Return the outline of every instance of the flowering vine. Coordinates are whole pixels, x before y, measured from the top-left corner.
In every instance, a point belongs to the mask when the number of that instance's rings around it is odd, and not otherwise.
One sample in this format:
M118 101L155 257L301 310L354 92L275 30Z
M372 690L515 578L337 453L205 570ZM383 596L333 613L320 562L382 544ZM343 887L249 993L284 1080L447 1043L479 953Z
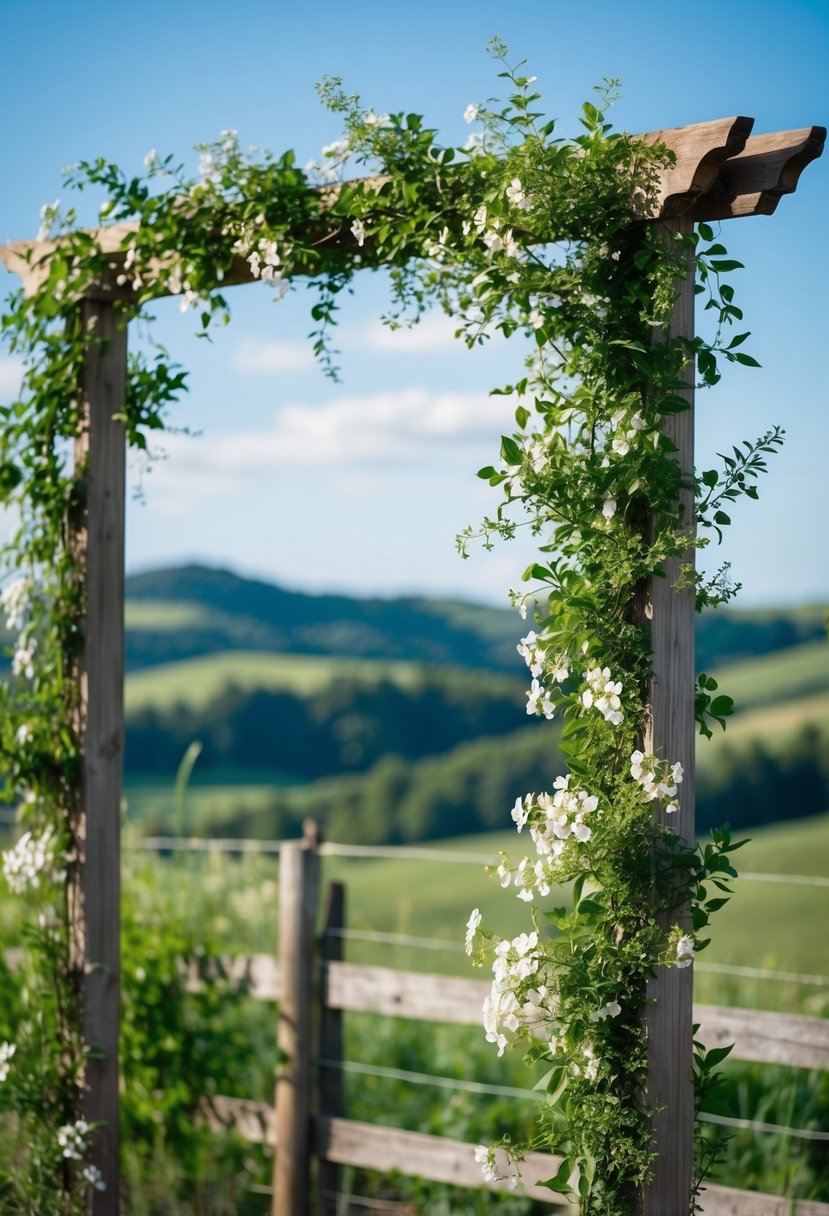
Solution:
M18 806L23 835L2 860L8 889L33 903L27 985L15 1038L0 1045L0 1106L12 1106L22 1129L19 1155L0 1177L11 1211L81 1212L88 1188L107 1186L87 1162L94 1131L82 1119L84 1045L80 1031L81 976L67 895L76 880L79 758L77 673L83 615L83 573L75 537L83 511L83 473L66 456L79 424L83 361L101 339L79 301L104 283L122 324L150 324L145 308L159 293L175 295L203 333L231 316L224 287L259 279L280 299L302 275L315 293L310 339L325 372L338 375L331 336L341 294L362 267L386 266L391 286L390 326L413 322L433 303L455 318L459 338L476 346L496 332L523 337L534 350L516 382L498 388L515 412L517 431L502 438L501 464L480 471L504 498L480 532L486 546L526 525L540 538L540 556L512 601L537 624L518 646L532 674L527 714L562 718L570 771L551 791L518 798L512 814L536 855L500 865L499 878L531 906L532 928L507 942L470 917L466 947L479 961L492 945L494 981L484 1014L487 1037L502 1051L517 1041L550 1065L537 1141L565 1157L553 1190L575 1190L583 1213L621 1216L652 1164L640 1019L645 981L658 963L689 964L698 933L721 900L708 898L705 879L723 888L732 874L724 832L699 856L652 820L653 802L675 809L683 772L670 758L645 754L640 747L649 669L648 638L628 609L636 587L686 551L691 537L680 493L698 490L697 524L718 534L729 521L723 506L754 487L782 433L770 432L687 485L662 429L665 418L687 406L677 387L695 359L701 381L715 383L718 359L752 364L731 328L742 317L722 274L732 267L709 225L685 234L646 221L669 150L611 130L612 81L582 110L582 134L567 140L536 110L541 96L496 39L491 47L508 87L504 103L469 104L463 116L472 129L462 146L444 146L419 115L368 110L334 78L320 85L322 100L344 123L344 135L301 169L292 153L243 152L233 130L201 146L198 176L153 148L135 176L102 159L71 167L67 186L104 192L97 232L78 227L76 211L48 203L41 213L45 250L33 250L34 291L13 296L2 324L5 341L27 364L20 398L1 409L0 498L19 512L20 526L3 557L14 578L3 590L3 608L14 633L11 681L1 686L0 748L6 800ZM129 444L143 452L186 384L186 373L153 343L130 355L123 413ZM708 338L653 340L667 325L689 251L716 325ZM708 580L686 568L699 605L721 603L734 593L723 568ZM679 923L665 933L659 918L689 891L696 897L693 933ZM723 722L731 704L700 677L699 716ZM542 909L537 902L566 882L572 889L571 907ZM494 1148L477 1154L489 1180L504 1176ZM469 529L458 541L463 554L476 534Z

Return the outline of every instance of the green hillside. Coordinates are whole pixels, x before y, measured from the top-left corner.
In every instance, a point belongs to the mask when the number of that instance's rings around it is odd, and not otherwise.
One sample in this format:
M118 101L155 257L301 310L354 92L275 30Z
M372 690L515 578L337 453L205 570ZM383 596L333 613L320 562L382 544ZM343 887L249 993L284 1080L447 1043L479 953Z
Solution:
M192 566L135 574L126 581L127 667L133 669L195 656L237 650L339 655L515 670L515 644L527 628L512 610L446 599L410 598L384 599L302 594L217 569ZM698 623L697 641L699 669L798 646L825 636L826 607L801 606L781 609L731 610L703 614Z

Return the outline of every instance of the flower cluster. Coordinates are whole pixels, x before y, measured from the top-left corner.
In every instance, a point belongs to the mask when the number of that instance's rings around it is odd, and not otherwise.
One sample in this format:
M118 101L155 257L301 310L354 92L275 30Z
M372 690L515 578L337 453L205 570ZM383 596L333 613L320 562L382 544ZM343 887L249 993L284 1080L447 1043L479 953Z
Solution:
M0 1046L0 1083L6 1082L10 1069L10 1062L16 1051L16 1045L5 1041Z
M512 940L504 939L496 946L492 970L494 977L490 994L485 999L483 1007L483 1023L487 1041L497 1044L499 1057L516 1037L529 1037L545 1028L551 1021L550 993L544 984L534 985L529 983L530 978L537 975L543 955L538 949L538 932L524 933Z
M622 681L613 681L609 667L600 668L594 665L582 674L589 687L580 696L585 709L596 708L609 723L619 726L625 717L621 707L620 695L623 689Z
M3 874L11 891L16 894L22 894L29 890L38 889L42 883L60 883L64 877L63 859L59 852L56 834L50 826L38 837L29 832L24 833L13 848L2 853Z
M519 1176L515 1170L511 1168L503 1169L499 1163L498 1156L498 1150L493 1146L478 1145L475 1149L474 1158L481 1166L484 1179L487 1183L494 1184L505 1182L509 1189L515 1189L519 1181ZM509 1161L506 1154L501 1150L502 1155Z
M86 1154L88 1141L90 1134L90 1128L86 1120L80 1119L73 1123L65 1125L58 1129L57 1136L57 1142L64 1158L70 1160L81 1161Z
M679 810L679 803L677 799L678 787L683 781L683 766L678 762L673 764L660 760L651 753L643 753L637 749L631 755L630 774L642 787L645 801L649 802L659 799L666 803L665 810L671 814Z
M9 631L17 632L23 628L30 610L33 585L32 580L21 575L5 586L0 594L0 608L6 616L6 624Z

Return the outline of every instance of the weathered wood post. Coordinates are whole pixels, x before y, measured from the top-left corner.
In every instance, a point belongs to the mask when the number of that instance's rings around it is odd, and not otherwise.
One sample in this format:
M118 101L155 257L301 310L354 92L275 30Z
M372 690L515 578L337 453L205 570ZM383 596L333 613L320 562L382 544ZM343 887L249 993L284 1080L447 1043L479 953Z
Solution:
M320 998L318 1046L318 1093L317 1110L322 1117L337 1117L345 1115L343 1075L340 1065L344 1058L343 1027L343 1014L341 1010L330 1008L328 1004L328 974L324 967ZM323 963L343 960L344 953L342 932L346 922L346 899L344 883L329 883L323 930L321 953ZM335 1163L322 1159L318 1163L318 1209L320 1216L335 1211L337 1201L330 1198L338 1192L340 1167Z
M277 1040L279 1055L275 1103L276 1144L273 1186L273 1216L308 1216L310 1209L310 1182L312 1063L314 1044L312 1024L315 934L320 874L319 841L317 827L306 822L304 840L285 843L280 851L279 880L279 942L280 988Z
M693 1134L694 1114L692 1005L693 999L693 968L660 967L647 987L646 1027L648 1056L647 1101L659 1109L653 1120L653 1138L656 1155L653 1178L642 1194L636 1216L687 1216L693 1177ZM689 547L684 557L666 562L665 577L650 580L644 607L645 623L650 625L652 657L648 720L642 750L683 765L684 777L680 792L680 812L668 818L657 801L657 818L668 823L687 843L694 843L695 685L695 594L691 585L677 592L675 585L681 564L694 564L694 549ZM676 458L684 475L694 472L694 361L685 368L687 411L668 416L662 429L676 447ZM686 251L686 276L678 281L670 337L694 338L695 277L693 252ZM693 493L684 491L680 497L690 540L693 536ZM668 240L672 231L691 232L694 224L690 218L665 221ZM689 914L688 906L677 908L670 921L684 920Z
M75 539L83 573L85 605L82 652L79 666L80 694L81 787L75 828L79 854L78 878L72 897L74 915L73 940L78 964L83 968L83 1036L89 1055L85 1068L85 1119L102 1125L93 1140L92 1163L100 1170L107 1190L89 1189L87 1211L95 1216L117 1216L119 1209L120 831L123 746L125 435L123 423L112 416L122 411L125 402L127 331L111 300L86 300L80 305L83 324L94 336L83 369L80 429L75 444L75 467L82 476L85 498L81 528Z

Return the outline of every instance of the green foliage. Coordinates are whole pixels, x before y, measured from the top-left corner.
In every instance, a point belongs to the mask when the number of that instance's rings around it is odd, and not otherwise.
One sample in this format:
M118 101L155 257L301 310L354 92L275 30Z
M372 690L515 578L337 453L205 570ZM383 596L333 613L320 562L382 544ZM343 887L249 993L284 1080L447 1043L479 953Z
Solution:
M540 848L539 868L501 866L502 880L544 897L552 879L571 885L572 908L546 914L559 933L539 940L538 929L498 946L502 972L495 1006L505 994L544 1021L551 1082L536 1141L565 1155L583 1216L623 1216L652 1166L641 1009L647 981L658 965L688 965L694 944L679 913L686 898L711 874L731 876L726 834L699 857L670 826L682 767L638 750L645 731L650 642L646 623L630 613L637 588L687 553L695 522L682 506L696 479L679 468L665 422L684 409L693 360L704 385L719 380L719 362L755 363L729 328L742 317L723 275L739 268L711 231L641 223L652 214L659 173L673 162L669 150L613 131L607 117L616 85L609 80L581 111L582 134L565 141L537 108L541 96L493 39L508 98L470 109L482 128L464 148L443 147L419 114L376 115L332 78L321 86L323 101L344 120L345 140L327 148L317 169L297 169L294 154L244 154L233 131L203 146L199 179L189 180L172 157L147 156L144 175L132 176L100 157L71 168L67 185L102 192L101 221L129 221L114 268L97 234L77 228L75 212L45 208L43 236L57 238L36 267L40 281L31 296L15 295L2 324L8 347L27 363L20 399L1 409L0 501L19 508L21 523L5 558L26 579L7 600L19 634L10 685L0 687L6 800L21 797L34 857L19 866L21 894L46 888L53 915L31 930L48 1018L25 1016L18 1029L24 1068L14 1068L13 1103L34 1149L8 1176L33 1206L67 1216L83 1208L91 1130L77 1121L84 1050L79 1031L80 961L74 954L57 870L65 865L71 890L77 865L80 685L76 678L85 606L77 532L83 516L84 467L69 468L66 449L79 427L85 362L106 341L85 298L104 278L112 290L118 326L127 326L159 292L179 295L203 335L230 317L221 285L243 272L283 292L294 275L307 275L315 292L310 340L325 372L338 375L331 336L340 294L366 265L390 268L390 325L412 322L432 303L453 316L468 346L518 332L536 342L525 376L502 391L517 398L517 431L502 438L503 467L483 471L504 499L481 531L486 544L526 523L540 539L540 559L529 567L518 603L536 602L539 633L523 642L534 677L528 712L565 717L560 740L571 769L555 797L530 795L516 806ZM149 340L149 354L131 355L122 417L131 446L142 450L186 385L186 374ZM138 1092L160 1083L180 1139L182 1110L158 1013L179 999L166 954L160 971L144 969L150 1003L128 1026L136 1047ZM719 531L729 520L721 505L747 493L780 437L772 433L726 457L724 474L705 488L697 521ZM676 282L697 268L715 323L714 337L669 337ZM724 573L708 581L685 570L701 604L728 597ZM494 1005L487 1014L489 1036L506 1047ZM214 1030L225 1018L220 992L206 1016ZM340 181L348 157L372 176ZM138 1105L132 1115L147 1131L150 1109ZM709 700L703 708L722 720L726 705ZM154 1027L154 1044L141 1039L144 1018ZM220 1062L197 1056L209 1074Z

